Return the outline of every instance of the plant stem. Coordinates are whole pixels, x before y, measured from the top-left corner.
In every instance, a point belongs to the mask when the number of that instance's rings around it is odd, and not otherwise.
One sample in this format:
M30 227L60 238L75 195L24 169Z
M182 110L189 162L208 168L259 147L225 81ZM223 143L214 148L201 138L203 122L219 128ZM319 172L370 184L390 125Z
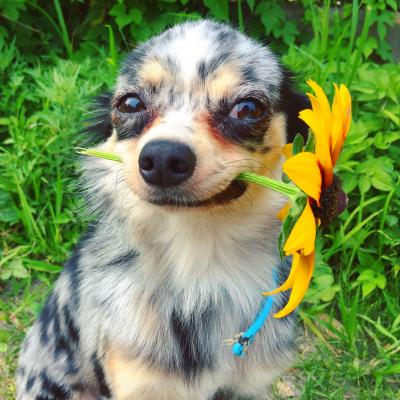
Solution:
M239 180L251 182L276 191L285 195L294 201L298 195L303 193L300 189L293 185L287 184L281 181L277 181L268 177L260 175L250 172L243 172L235 179ZM78 154L84 154L82 155L92 156L105 159L112 161L122 162L121 157L115 154L104 152L94 149L88 149L78 148L76 150Z
M239 28L241 32L244 32L244 27L243 14L241 0L237 0L237 4L238 18Z
M76 150L78 154L86 155L88 156L92 156L105 159L112 161L122 162L122 161L121 157L115 154L104 152L98 150L92 149L88 149L78 148Z
M71 44L63 15L61 5L59 1L60 0L53 0L54 7L56 12L59 23L63 41L69 58L71 58L73 54L72 44Z
M117 51L115 37L113 30L111 25L106 25L104 26L108 29L109 37L109 46L110 56L108 59L109 63L110 62L114 75L116 75L118 62L117 61L118 56L117 55Z
M235 179L251 182L273 190L283 194L293 200L300 194L303 192L295 186L260 175L250 172L243 172Z
M367 5L365 8L365 12L364 21L361 33L357 42L357 48L353 60L352 68L347 82L347 86L350 87L353 80L362 60L362 52L368 37L369 30L373 23L373 19L372 10L371 6Z

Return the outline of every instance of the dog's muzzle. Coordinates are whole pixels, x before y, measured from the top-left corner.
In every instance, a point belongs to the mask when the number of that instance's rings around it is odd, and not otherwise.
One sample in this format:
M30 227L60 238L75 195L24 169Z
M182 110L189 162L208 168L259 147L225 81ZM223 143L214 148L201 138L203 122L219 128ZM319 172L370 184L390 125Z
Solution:
M149 192L145 200L153 204L162 206L185 207L200 207L212 205L221 205L238 198L246 191L247 186L244 182L234 180L224 189L218 193L206 199L197 199L195 194L187 189L182 188L180 185L190 178L193 174L196 166L196 155L190 147L182 143L174 141L161 140L159 141L151 141L144 146L140 153L138 162L139 166L139 171L143 179L150 187Z

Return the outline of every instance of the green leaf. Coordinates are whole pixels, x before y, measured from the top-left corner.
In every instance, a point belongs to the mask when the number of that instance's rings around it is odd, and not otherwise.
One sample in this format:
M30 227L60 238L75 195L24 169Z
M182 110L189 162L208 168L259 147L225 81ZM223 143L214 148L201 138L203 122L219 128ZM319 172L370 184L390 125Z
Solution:
M246 0L247 3L251 11L254 11L255 1L256 0Z
M397 11L399 6L398 5L396 1L397 0L386 0L386 3L395 11Z
M0 279L6 281L4 280L8 280L11 276L12 272L10 269L6 269L2 271L0 275Z
M121 29L126 26L134 22L138 25L141 21L142 16L139 10L133 9L130 13L125 15L119 16L116 18L116 22Z
M29 271L23 266L22 259L18 258L13 260L12 260L10 264L10 270L12 271L12 275L16 278L26 278L30 277Z
M298 30L296 25L293 21L287 20L285 24L283 26L283 34L282 34L284 42L289 45L294 43L295 39L299 34L299 30Z
M142 22L142 14L140 10L136 9L132 9L129 14L129 15L132 19L133 22L138 25Z
M165 13L160 15L155 19L150 21L146 21L146 23L142 23L139 27L135 25L131 25L130 30L132 37L139 41L143 41L149 39L150 37L163 31L166 27L176 23L178 17L177 17L172 13Z
M28 259L24 259L24 264L29 268L38 271L46 272L51 273L59 273L62 269L62 267L50 264L49 263L37 260Z
M229 4L228 0L204 0L204 4L210 11L212 15L218 19L223 20L221 21L229 22Z
M286 242L295 223L295 221L293 217L289 214L285 220L283 221L278 239L278 249L280 253L280 256L283 260L284 256L283 248Z
M283 222L281 228L278 238L278 248L282 259L284 257L283 248L294 226L304 209L306 204L307 198L303 196L296 199L295 205L291 207L288 215Z
M307 140L305 146L304 151L309 152L314 152L315 150L315 136L310 130L307 137Z
M375 170L372 177L371 178L371 182L372 186L379 190L385 191L389 191L393 189L393 184L391 176L388 173L381 169L382 170Z
M340 291L340 286L338 285L333 285L329 287L320 291L320 296L321 300L325 302L329 302L333 300L336 294L336 293Z
M357 252L357 257L359 262L361 266L370 266L374 265L377 260L376 259L372 254L367 252L360 248Z
M398 126L400 125L400 120L399 116L395 115L396 114L386 109L383 109L382 112ZM400 135L397 131L397 139L398 137L399 139Z
M291 181L289 177L284 173L283 172L281 178L283 182L288 184L292 182Z
M6 126L10 124L10 119L5 117L4 118L0 118L0 125L6 125Z
M372 373L377 376L384 375L389 375L400 374L400 362L399 364L395 364L388 367L377 370Z
M392 330L396 330L397 328L400 324L400 314L398 315L397 316L393 322L392 326Z
M356 175L355 176L354 172L348 173L343 173L342 171L341 175L342 185L344 192L348 194L352 192L357 186L359 182Z
M292 154L295 155L303 151L304 143L304 139L302 135L298 133L295 137L293 141L293 145Z
M372 53L378 46L378 43L376 38L372 36L369 36L366 41L362 50L363 52L364 57L368 58Z
M378 274L375 280L377 285L380 289L384 289L386 286L386 277L382 274Z
M369 294L374 291L374 290L376 287L376 282L374 281L368 281L362 284L362 297L365 298Z
M371 184L370 178L368 176L362 175L359 179L359 188L361 193L364 194L368 192L370 190Z
M24 2L24 0L4 0L0 2L1 14L6 18L10 20L16 22L19 18L19 10L25 9Z
M375 135L374 140L374 144L376 148L383 150L385 150L389 148L393 142L400 140L400 136L399 132L388 132L382 133L384 132L379 132Z
M126 26L132 23L132 22L138 25L142 22L142 14L140 10L135 8L130 9L128 13L126 11L125 4L115 4L109 12L109 15L116 17L115 21L120 29L124 28Z
M261 1L257 6L255 12L258 15L260 15L262 24L264 25L266 35L273 33L275 37L282 37L282 28L285 22L285 15L280 5L274 2L268 1Z
M296 202L295 203L297 207L297 209L294 207L292 207L291 212L293 216L297 219L303 211L306 205L307 201L307 196L303 195L305 196L300 196L296 198Z
M11 223L15 222L19 220L19 214L16 208L15 207L13 199L10 193L5 191L0 190L0 221L5 222Z
M123 15L127 14L126 13L125 9L125 5L123 4L115 4L110 10L108 14L111 16L117 17Z
M19 219L19 215L16 209L12 207L8 207L0 209L0 221L10 223L14 223L18 221Z

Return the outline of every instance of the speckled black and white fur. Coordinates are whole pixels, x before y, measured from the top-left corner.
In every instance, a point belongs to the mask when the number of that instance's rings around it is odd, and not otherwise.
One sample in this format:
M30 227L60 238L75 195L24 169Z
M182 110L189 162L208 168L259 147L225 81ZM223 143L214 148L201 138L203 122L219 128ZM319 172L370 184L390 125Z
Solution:
M268 396L267 386L290 360L294 333L294 317L269 319L244 358L236 358L222 341L247 328L256 315L262 300L261 291L273 288L272 270L278 269L282 281L287 274L287 263L280 263L276 247L279 222L276 216L284 201L279 195L249 184L242 195L230 201L220 202L217 195L225 190L242 170L250 170L277 178L281 175L281 146L295 133L305 128L297 118L298 111L307 106L303 98L292 90L288 76L270 50L228 26L205 20L178 25L138 47L126 57L113 94L99 99L102 107L92 126L102 141L98 148L120 155L122 163L94 158L83 159L83 179L90 209L96 218L63 270L38 320L29 331L21 352L17 377L17 398L21 400L36 399L92 399L101 398L155 400L261 399ZM196 154L196 167L192 176L180 185L169 189L155 189L144 181L138 171L138 157L145 144L157 140L169 140L187 144ZM230 111L241 99L257 99L263 111L261 118L236 120L229 116ZM127 94L135 94L143 101L146 109L134 114L123 113L118 106ZM276 295L275 311L283 306L286 299Z

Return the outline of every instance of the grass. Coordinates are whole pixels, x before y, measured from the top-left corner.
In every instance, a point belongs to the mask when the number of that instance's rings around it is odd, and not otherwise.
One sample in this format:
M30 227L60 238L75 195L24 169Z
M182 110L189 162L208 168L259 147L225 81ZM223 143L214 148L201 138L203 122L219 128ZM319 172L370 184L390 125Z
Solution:
M371 399L394 400L399 398L399 385L395 377L388 378L386 385L376 387L371 377L377 368L378 360L374 358L360 357L355 356L353 352L347 350L343 347L339 337L333 334L330 329L326 329L324 333L325 340L316 341L314 334L306 329L306 333L299 343L299 349L297 363L287 371L285 375L278 380L278 385L275 385L275 400L287 398L279 389L279 383L291 387L296 398L321 400L326 399L334 400L341 399ZM336 326L340 327L340 321L335 321Z
M400 77L397 64L382 61L385 46L371 34L384 12L357 1L330 14L332 3L326 0L319 6L316 2L303 1L313 31L309 41L297 41L288 46L283 61L298 74L300 86L306 91L305 80L311 76L329 92L333 82L349 83L354 103L354 120L337 169L349 198L349 207L317 241L318 254L313 283L301 308L300 325L304 330L295 364L274 386L275 399L283 399L292 394L302 399L400 399L400 306L398 301L400 282L400 232L398 211L400 207L400 107L399 103ZM43 55L21 54L21 46L11 40L0 46L0 81L3 90L0 99L0 253L0 399L15 398L13 377L19 347L26 331L38 313L72 247L84 230L83 205L76 190L77 174L75 148L87 145L80 134L91 97L112 85L116 69L120 30L127 37L128 32L111 21L105 29L106 44L98 46L93 38L91 48L97 47L88 59L74 43L62 9L62 2L53 1L55 12L37 11L47 19L52 19L59 46L45 40ZM245 14L239 12L246 2L234 4L240 28L246 28ZM64 49L67 59L61 58L59 49ZM379 60L379 64L371 61L371 54Z

